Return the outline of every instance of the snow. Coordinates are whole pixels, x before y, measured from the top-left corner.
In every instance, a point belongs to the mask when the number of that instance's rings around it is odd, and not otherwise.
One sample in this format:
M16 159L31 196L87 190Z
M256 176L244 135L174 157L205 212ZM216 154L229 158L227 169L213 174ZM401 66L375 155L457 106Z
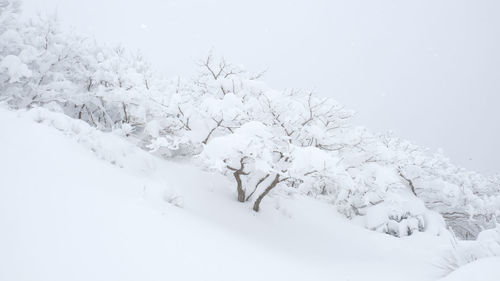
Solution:
M314 92L290 89L276 90L257 80L262 74L253 74L211 53L197 63L199 71L197 77L169 79L154 71L141 53L131 53L123 47L110 48L73 33L62 32L55 18L38 17L28 21L20 21L18 0L0 1L0 44L0 141L0 280L284 280L436 280L478 260L500 255L500 177L487 177L456 166L444 155L413 144L390 133L378 134L352 124L352 112L331 98L322 98Z
M11 83L19 81L22 77L30 77L32 73L31 72L27 66L16 56L10 55L6 55L0 62L0 71L6 70L10 77L9 82Z
M464 266L453 272L444 278L443 278L438 281L468 281L472 280L491 281L496 281L500 280L500 257L492 257L488 258L484 258L468 264Z
M100 132L80 121L43 110L15 112L0 108L0 172L0 264L0 280L44 281L77 280L332 280L436 280L440 273L431 261L447 243L447 238L426 233L398 238L364 229L339 215L333 205L296 194L289 197L272 196L263 201L263 212L255 213L250 210L251 204L236 202L232 184L222 176L204 172L190 164L161 160L135 147L118 134Z

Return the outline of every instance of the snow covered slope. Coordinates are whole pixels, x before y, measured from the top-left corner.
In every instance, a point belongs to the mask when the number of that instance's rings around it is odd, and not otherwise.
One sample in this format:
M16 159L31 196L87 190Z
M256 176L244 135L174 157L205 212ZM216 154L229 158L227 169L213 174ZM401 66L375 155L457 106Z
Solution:
M464 266L453 272L449 275L439 281L468 281L472 280L491 281L498 281L500 276L500 257L488 257L490 258L481 259L473 262Z
M264 211L260 213L250 212L251 206L236 202L232 185L222 177L206 173L187 163L174 163L156 158L140 150L117 134L97 131L83 122L43 110L16 112L0 109L0 280L18 281L137 280L422 280L437 280L440 273L433 263L434 259L447 244L447 238L421 233L405 238L398 238L367 230L350 222L337 213L334 206L297 195L286 198L270 197L263 203Z

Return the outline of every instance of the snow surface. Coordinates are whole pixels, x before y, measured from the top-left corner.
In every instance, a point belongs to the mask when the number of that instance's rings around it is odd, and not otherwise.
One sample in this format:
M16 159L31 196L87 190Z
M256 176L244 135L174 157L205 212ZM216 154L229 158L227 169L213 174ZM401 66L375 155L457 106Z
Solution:
M89 280L373 280L437 280L441 274L433 261L448 244L448 238L427 233L417 233L411 237L399 238L367 230L339 215L333 205L296 195L285 198L272 196L263 200L261 213L251 212L251 205L237 202L233 184L221 176L204 172L188 163L178 163L157 158L137 148L117 133L103 133L92 128L84 122L41 109L24 112L15 112L0 108L0 280L46 281Z
M444 278L443 278L438 281L470 281L474 280L489 281L496 281L500 280L500 257L490 257L488 258L480 259L474 262L468 264L464 266L453 272Z

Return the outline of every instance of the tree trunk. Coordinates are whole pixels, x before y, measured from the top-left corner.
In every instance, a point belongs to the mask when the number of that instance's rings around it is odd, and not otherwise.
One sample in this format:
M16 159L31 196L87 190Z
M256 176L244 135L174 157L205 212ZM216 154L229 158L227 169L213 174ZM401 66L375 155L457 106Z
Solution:
M122 105L125 119L125 123L128 123L129 121L129 119L126 106L124 102L122 102Z
M401 171L398 171L399 174L401 178L403 178L408 184L413 194L418 197L416 192L415 187L412 180L403 175Z
M248 201L251 197L256 191L259 185L267 179L270 175L271 174L267 174L259 180L255 186L254 190L246 197L245 201Z
M272 189L276 187L279 182L280 175L278 174L277 173L274 179L270 184L264 191L263 193L259 195L259 196L254 203L253 210L256 212L258 212L260 207L260 204L262 200Z
M242 171L238 170L233 173L233 174L236 180L237 184L238 201L241 202L245 202L245 190L243 189L241 177L241 172Z
M244 172L245 167L245 163L244 162L246 157L244 157L240 159L240 167L241 168L237 169L228 165L227 168L233 171L234 171L233 174L237 183L237 187L238 199L239 202L245 202L245 189L243 188L243 184L241 179L241 175L248 175L249 173Z

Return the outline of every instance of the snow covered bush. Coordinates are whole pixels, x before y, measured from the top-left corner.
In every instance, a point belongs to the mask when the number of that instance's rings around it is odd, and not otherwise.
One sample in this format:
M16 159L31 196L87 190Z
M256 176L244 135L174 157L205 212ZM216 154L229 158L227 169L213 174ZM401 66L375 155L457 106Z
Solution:
M273 143L273 136L267 127L261 123L255 121L246 123L241 127L235 130L233 134L228 135L215 138L207 145L202 155L209 167L212 167L224 173L232 173L236 182L236 188L238 196L238 201L243 202L248 201L252 196L260 184L273 174L274 178L267 188L268 192L277 185L280 180L279 160L275 154L275 143ZM252 181L243 179L244 175L250 179L262 176L255 185L255 188L252 192L247 185ZM254 209L258 210L259 204L256 202Z
M464 265L480 259L489 257L500 256L500 225L495 228L486 230L479 233L475 241L461 241L453 240L450 249L446 251L442 258L437 265L439 267L443 270L443 275L446 275L454 271Z
M176 86L154 74L140 54L128 55L122 47L113 48L101 47L91 40L62 32L55 19L37 18L24 23L18 20L19 6L16 1L3 0L1 4L0 57L1 100L15 108L24 108L43 107L62 112L73 118L82 120L102 130L109 131L123 127L138 136L141 141L148 142L151 138L144 129L150 122L169 123L170 112L164 109L156 99L164 94L167 88Z
M493 178L487 178L476 173L465 170L454 165L440 153L431 154L427 150L397 138L384 136L384 143L392 153L392 159L388 162L395 167L404 184L411 190L414 195L422 200L428 208L441 213L458 237L465 239L474 239L481 230L494 227L499 218L500 198L500 184Z
M239 202L245 202L250 200L254 194L258 194L253 206L253 211L259 211L262 199L274 189L279 186L300 189L311 189L318 188L318 185L322 185L321 189L325 189L327 185L334 182L334 178L343 171L337 171L336 160L329 153L314 146L304 147L293 145L281 135L279 130L273 130L273 126L267 126L255 120L244 124L233 133L215 138L207 144L201 156L208 167L224 174L232 175L236 183L237 197Z

